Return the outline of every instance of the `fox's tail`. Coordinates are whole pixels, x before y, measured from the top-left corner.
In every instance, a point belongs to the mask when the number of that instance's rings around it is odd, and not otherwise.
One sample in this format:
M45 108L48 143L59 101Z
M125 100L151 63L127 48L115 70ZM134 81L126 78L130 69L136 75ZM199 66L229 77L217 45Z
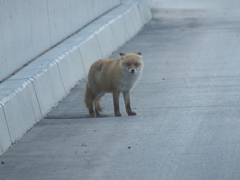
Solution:
M92 106L90 105L93 100L92 97L93 97L90 90L88 86L88 81L85 86L85 89L84 98L85 105L89 111L90 108Z
M96 111L101 112L102 112L103 109L101 105L101 97L98 97L97 99L97 95L93 93L89 87L88 82L87 82L85 86L84 101L86 106L89 111L89 113L94 106L96 110Z

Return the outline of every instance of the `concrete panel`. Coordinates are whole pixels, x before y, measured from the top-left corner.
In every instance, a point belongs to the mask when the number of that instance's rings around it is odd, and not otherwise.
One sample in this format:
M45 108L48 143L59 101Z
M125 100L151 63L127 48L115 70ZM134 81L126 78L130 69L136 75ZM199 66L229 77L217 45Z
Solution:
M123 45L124 43L130 39L127 29L126 25L124 21L123 15L121 15L114 19L109 22L109 25L112 31L116 44L116 49Z
M149 2L145 0L141 0L138 5L140 12L141 17L144 24L151 20L152 16L149 3L147 3Z
M112 8L116 6L120 3L120 0L104 0L104 4L103 1L95 0L91 0L93 1L93 5L95 16L98 16L99 14L103 14L103 12L105 12Z
M124 16L124 19L126 26L127 27L130 38L132 38L138 31L139 33L139 31L143 25L140 13L137 5L135 4L131 6L127 11ZM129 5L127 4L124 6L128 7Z
M56 62L53 62L46 68L40 73L37 74L33 76L33 82L36 93L40 107L43 116L48 112L50 111L52 107L56 105L58 101L62 99L66 94L58 67Z
M25 67L20 71L19 71L14 75L10 78L10 80L13 79L30 79L34 80L34 76L37 75L42 74L44 70L48 69L49 65L59 56L60 52L59 51L57 55L56 51L54 54L52 51L50 51L38 58L34 61ZM61 52L63 52L62 50Z
M9 2L10 1L5 1L1 2L0 0L0 10L1 14L0 19L0 55L1 53L0 60L1 65L0 72L0 80L4 79L6 77L11 74L13 68L10 66L14 66L11 61L12 61L14 55L12 52L13 45L13 41L12 30L10 20L11 22L11 17L9 16L9 12L11 12L11 6ZM11 72L8 71L10 70Z
M29 4L29 9L25 10L30 12L29 17L30 15L30 26L28 27L31 31L30 30L30 34L28 34L28 38L24 41L26 43L27 40L27 48L33 50L33 57L30 57L26 59L31 59L37 56L43 52L50 47L51 47L50 37L49 28L49 16L47 12L48 7L47 4L48 0L43 0L39 1L35 0L25 0L25 3ZM25 52L26 56L27 55L29 54ZM23 52L19 52L17 53L21 53ZM23 3L23 1L20 2Z
M90 67L93 62L99 59L103 58L100 47L99 46L98 41L96 37L97 36L92 35L84 41L79 44L78 47L80 51L84 66L86 72L88 73Z
M9 132L8 127L5 116L3 109L3 108L0 104L0 155L2 155L11 145L11 140Z
M33 85L30 80L25 80L19 79L21 80L9 80L1 84L0 88L1 94L1 99L0 103L4 108L5 115L9 130L10 135L12 142L14 142L22 137L22 135L26 133L42 116L40 110L36 96L33 86Z
M60 41L62 39L75 32L88 23L120 3L120 1L119 0L105 1L104 2L97 0L82 0L62 1L59 4L59 0L53 0L51 1L47 1L49 18L49 26L50 36L52 44L53 45ZM63 25L64 23L64 27L63 29ZM62 12L67 12L65 13Z
M70 89L74 87L79 80L84 78L85 76L86 78L86 73L84 68L82 59L80 53L79 49L76 46L58 58L56 61L58 64L61 75L65 89L66 89L67 93L71 90Z
M110 55L111 55L111 53L117 49L117 45L111 29L109 25L107 24L105 24L102 28L97 31L97 37L100 49L101 49L102 55L102 56L106 58Z
M49 31L45 31L48 24L47 12L42 10L46 7L44 3L46 1L42 1L35 6L32 1L18 1L14 2L5 0L0 2L0 10L1 14L0 19L1 23L0 27L1 31L0 36L1 42L0 55L1 53L0 61L1 63L0 80L9 75L21 67L27 62L39 54L43 51L50 47L49 35ZM44 41L41 40L44 39Z
M0 62L1 66L0 71L0 81L7 77L20 68L25 64L45 51L77 31L90 22L114 7L120 3L120 0L106 0L102 1L94 0L73 0L69 1L63 0L50 0L52 1L44 0L41 1L33 0L11 1L7 0L0 0L0 13L1 11L0 20Z
M15 5L14 9L13 6L11 10L12 17L10 22L11 24L13 40L13 47L12 51L14 52L14 59L16 58L15 62L12 58L11 63L14 61L15 68L16 69L20 68L24 63L28 61L34 57L34 53L33 48L29 48L34 46L33 45L30 37L31 33L31 29L30 27L32 26L31 21L31 11L27 10L32 8L31 7L30 3L26 3L26 4L21 1L15 1ZM24 53L21 52L26 52Z
M49 31L50 35L51 45L52 46L58 42L62 39L67 37L72 32L68 30L72 28L71 27L70 25L72 20L71 18L70 20L69 13L62 13L65 12L69 12L69 10L68 1L62 1L56 6L57 1L60 2L57 0L50 0L52 1L47 1L48 10L49 18ZM64 23L64 27L62 26ZM74 31L75 30L71 31L74 32ZM72 0L74 1L76 0Z
M127 41L130 39L130 35L129 35L125 20L125 18L123 17L127 16L127 13L129 9L132 5L132 2L131 4L127 4L120 6L119 6L112 11L109 12L102 17L101 16L101 20L103 18L108 20L107 22L109 25L111 29L116 42L117 48L122 45ZM124 2L125 4L125 1Z

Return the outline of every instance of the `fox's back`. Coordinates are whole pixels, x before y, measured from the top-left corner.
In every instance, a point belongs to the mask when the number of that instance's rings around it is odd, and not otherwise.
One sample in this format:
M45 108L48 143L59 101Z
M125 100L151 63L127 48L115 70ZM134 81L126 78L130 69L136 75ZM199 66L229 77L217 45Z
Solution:
M122 75L120 65L121 67L121 59L117 58L119 59L102 59L98 60L94 63L92 65L89 71L88 78L88 82L91 87L96 88L100 90L108 92L112 92L113 88L113 84L119 80L117 79L120 79Z
M126 54L129 55L125 57L125 59L121 58L113 59L100 59L93 63L89 71L88 80L89 85L90 87L98 89L100 91L108 92L112 92L113 90L117 90L122 92L130 90L135 84L141 75L142 73L142 66L143 64L139 55L133 54Z

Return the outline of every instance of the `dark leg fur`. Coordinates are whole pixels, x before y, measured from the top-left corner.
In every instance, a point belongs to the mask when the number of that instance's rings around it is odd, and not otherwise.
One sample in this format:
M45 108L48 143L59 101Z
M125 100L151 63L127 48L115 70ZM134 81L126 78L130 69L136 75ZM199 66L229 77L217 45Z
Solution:
M101 97L99 98L95 101L95 111L97 116L100 116L103 108L102 107L100 101L101 101Z
M119 91L115 91L113 92L113 96L114 110L115 116L122 116L121 112L120 114L119 105L119 100L120 92Z
M132 111L130 104L130 93L128 90L127 92L123 92L124 101L125 103L125 107L126 111L129 116L136 115L136 112L134 111Z

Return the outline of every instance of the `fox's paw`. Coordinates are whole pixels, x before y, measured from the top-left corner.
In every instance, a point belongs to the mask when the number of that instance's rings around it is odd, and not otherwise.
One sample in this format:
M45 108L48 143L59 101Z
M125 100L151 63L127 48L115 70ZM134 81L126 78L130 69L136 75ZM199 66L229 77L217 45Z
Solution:
M115 112L115 116L119 117L123 115L119 112Z
M101 112L99 111L97 111L96 114L97 117L101 116Z
M90 112L89 117L96 117L96 113L91 113Z
M134 111L132 111L128 113L129 116L133 116L138 114Z

